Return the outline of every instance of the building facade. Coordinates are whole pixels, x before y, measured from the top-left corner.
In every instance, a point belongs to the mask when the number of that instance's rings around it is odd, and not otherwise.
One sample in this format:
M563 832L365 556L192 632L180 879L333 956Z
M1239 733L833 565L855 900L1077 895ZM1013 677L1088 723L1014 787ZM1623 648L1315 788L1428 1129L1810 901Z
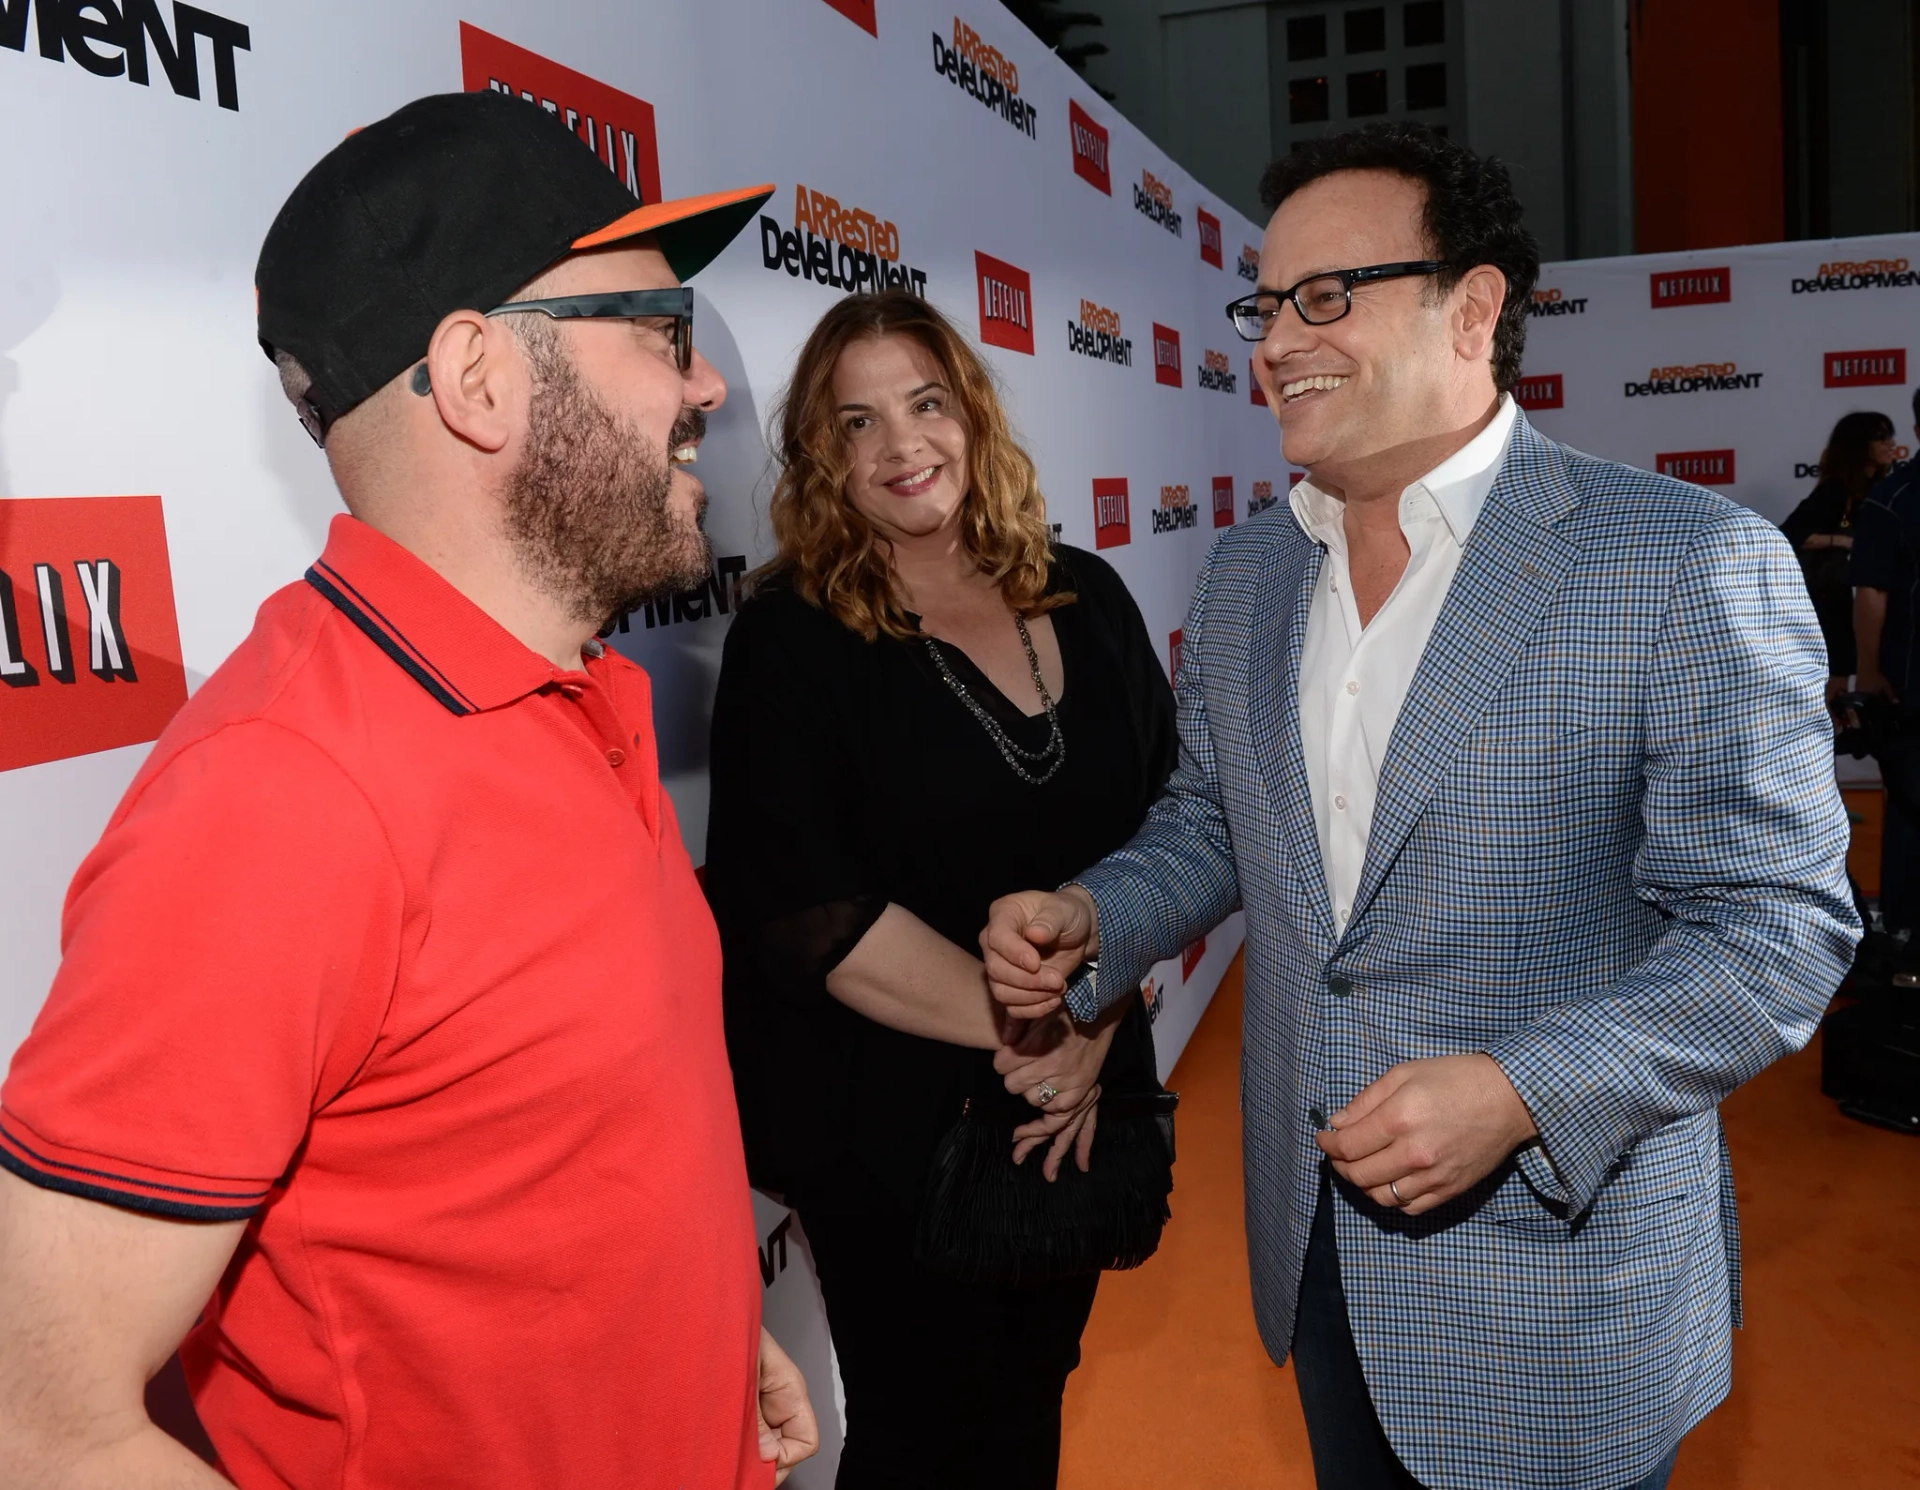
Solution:
M1107 54L1088 59L1085 71L1144 131L1226 201L1260 221L1257 180L1268 161L1308 139L1377 119L1416 119L1508 164L1545 258L1563 259L1920 228L1919 0L1076 0L1102 17Z

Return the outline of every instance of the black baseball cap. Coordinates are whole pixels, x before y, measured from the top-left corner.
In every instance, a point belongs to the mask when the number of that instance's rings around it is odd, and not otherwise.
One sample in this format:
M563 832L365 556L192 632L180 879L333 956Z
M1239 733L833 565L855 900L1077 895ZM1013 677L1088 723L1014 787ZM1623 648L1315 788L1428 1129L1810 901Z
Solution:
M513 95L488 90L427 96L350 135L310 170L280 209L265 238L256 270L259 341L270 359L283 350L298 360L313 380L307 399L329 424L423 357L433 329L457 309L490 310L568 254L643 235L653 235L676 275L684 282L718 255L774 191L769 185L645 205L555 115Z

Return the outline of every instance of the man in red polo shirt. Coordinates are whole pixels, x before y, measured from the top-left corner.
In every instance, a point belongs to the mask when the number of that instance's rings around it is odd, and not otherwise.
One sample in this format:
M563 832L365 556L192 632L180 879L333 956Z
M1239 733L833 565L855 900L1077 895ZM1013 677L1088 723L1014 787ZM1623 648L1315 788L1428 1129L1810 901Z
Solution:
M641 207L556 120L510 96L476 93L425 98L342 142L298 186L271 228L259 261L260 335L347 501L320 560L263 606L253 632L177 717L152 752L68 894L60 975L0 1094L0 1485L137 1488L221 1483L145 1418L141 1388L177 1347L224 1473L245 1487L762 1487L818 1440L800 1377L762 1330L751 1209L721 1028L718 942L658 771L646 674L593 639L610 615L705 577L704 493L685 469L726 386L691 346L692 294L679 288L744 226L771 188Z

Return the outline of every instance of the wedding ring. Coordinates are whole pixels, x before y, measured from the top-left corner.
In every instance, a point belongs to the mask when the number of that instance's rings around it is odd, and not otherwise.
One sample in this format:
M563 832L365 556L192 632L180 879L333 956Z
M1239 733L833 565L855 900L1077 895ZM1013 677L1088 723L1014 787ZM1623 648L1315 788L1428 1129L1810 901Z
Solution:
M1397 1204L1404 1208L1408 1203L1405 1198L1401 1196L1397 1188L1397 1181L1389 1180L1389 1188Z
M1058 1090L1049 1082L1043 1082L1037 1090L1037 1105L1045 1106L1058 1095Z

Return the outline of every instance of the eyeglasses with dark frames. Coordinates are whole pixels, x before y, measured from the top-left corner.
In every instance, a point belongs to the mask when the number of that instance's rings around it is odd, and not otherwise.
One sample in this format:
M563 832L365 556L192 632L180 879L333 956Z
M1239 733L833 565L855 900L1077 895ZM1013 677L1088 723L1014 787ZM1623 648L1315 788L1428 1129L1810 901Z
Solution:
M679 371L684 375L691 366L694 295L689 287L578 295L509 302L484 313L489 316L522 312L541 313L555 319L660 319L673 321L671 338ZM325 448L326 436L336 417L316 388L310 388L295 404L296 416L317 447ZM411 385L415 393L425 395L431 391L424 364L415 367Z
M650 319L672 319L672 339L679 371L686 373L691 366L694 293L689 287L588 294L508 302L484 313L489 316L528 312L541 313L555 319L637 320Z
M1226 307L1226 313L1241 338L1254 343L1265 339L1285 302L1291 301L1305 324L1325 326L1349 314L1355 285L1438 273L1450 267L1445 261L1408 261L1326 272L1310 276L1284 291L1260 290L1235 300Z

